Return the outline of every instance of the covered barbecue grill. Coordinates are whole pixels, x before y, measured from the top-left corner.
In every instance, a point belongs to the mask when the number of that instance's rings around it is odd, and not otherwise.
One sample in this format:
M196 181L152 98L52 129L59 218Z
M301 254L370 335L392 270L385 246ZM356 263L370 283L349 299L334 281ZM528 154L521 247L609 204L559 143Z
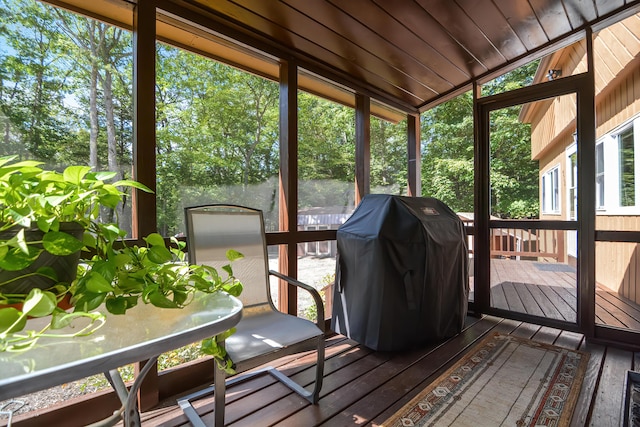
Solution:
M461 332L467 311L468 286L468 253L463 223L448 206L435 198L414 198L376 194L365 196L353 214L337 231L338 260L336 270L336 282L334 287L332 325L333 329L375 350L387 351L408 349L449 337Z

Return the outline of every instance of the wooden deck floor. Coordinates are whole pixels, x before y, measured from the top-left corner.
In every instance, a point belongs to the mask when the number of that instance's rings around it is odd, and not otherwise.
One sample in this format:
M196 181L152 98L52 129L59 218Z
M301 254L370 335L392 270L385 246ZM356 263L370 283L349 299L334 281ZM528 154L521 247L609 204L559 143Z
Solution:
M576 273L570 266L563 264L555 264L530 261L517 261L506 259L491 259L491 303L493 307L571 322L576 322ZM602 286L596 285L596 323L640 331L640 305L633 302Z
M640 370L640 354L585 342L581 334L486 316L480 319L468 317L466 327L461 334L441 344L415 351L391 353L375 352L341 336L334 336L327 341L324 383L319 404L314 406L267 376L235 386L227 391L226 421L229 426L333 426L378 425L387 419L458 359L478 340L488 333L501 332L573 349L579 348L590 353L589 365L571 426L620 426L624 379L628 369ZM180 426L189 425L172 398L164 406L143 414L143 426ZM313 355L283 359L275 365L301 383L311 384L313 376ZM195 402L207 425L212 425L213 397Z

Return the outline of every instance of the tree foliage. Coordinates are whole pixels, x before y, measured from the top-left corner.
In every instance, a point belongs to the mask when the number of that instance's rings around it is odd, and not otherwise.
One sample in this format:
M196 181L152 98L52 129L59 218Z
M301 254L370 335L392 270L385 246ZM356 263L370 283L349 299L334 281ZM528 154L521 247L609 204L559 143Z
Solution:
M118 170L125 179L132 173L132 35L127 31L31 0L0 0L0 154L15 154L60 168L68 164L86 164L95 169ZM158 227L163 236L181 232L184 206L214 202L247 204L264 210L268 228L277 226L280 152L278 83L256 76L190 52L158 43L156 65L156 147ZM354 204L355 150L355 110L300 91L298 95L298 185L300 209L335 206L350 208ZM422 194L439 198L458 211L472 211L474 196L473 172L474 166L472 100L469 92L423 114ZM517 109L504 109L492 115L492 208L495 215L515 218L537 214L537 167L529 158L529 129L517 121ZM371 144L370 183L372 192L406 194L407 178L406 121L396 124L371 118ZM533 64L506 75L486 86L487 93L495 93L525 84L535 70Z
M422 179L423 194L441 199L456 212L473 212L474 200L474 144L473 101L471 92L467 92L424 113L422 123L423 146ZM529 218L538 216L538 163L531 160L531 138L530 125L519 122L518 117L521 107L517 106L492 112L490 119L490 162L491 214L503 218ZM530 84L537 67L536 61L502 76L483 87L483 94L488 95L515 89Z

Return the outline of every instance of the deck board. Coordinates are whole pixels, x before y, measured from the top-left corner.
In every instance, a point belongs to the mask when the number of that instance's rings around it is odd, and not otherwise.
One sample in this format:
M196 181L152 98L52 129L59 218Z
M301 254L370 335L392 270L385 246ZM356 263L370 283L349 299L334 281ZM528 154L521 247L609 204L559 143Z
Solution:
M622 425L620 417L623 400L623 390L624 378L628 369L631 369L632 363L632 352L626 351L611 347L607 349L606 356L602 369L597 395L592 410L592 417L589 425L593 426L604 427L610 426L615 427ZM617 393L610 391L619 389Z
M489 316L479 318L468 316L462 333L444 342L405 352L376 352L340 335L335 335L327 339L324 383L318 405L312 405L269 376L261 377L227 389L226 421L229 426L321 426L334 427L353 425L378 425L386 420L468 351L474 343L490 332L500 332L590 353L589 363L571 427L619 425L622 388L627 369L640 370L640 354L586 342L583 334ZM571 321L576 319L576 300L575 273L564 271L545 271L531 262L518 262L510 260L492 260L491 302L494 307L518 310L541 316ZM598 285L596 297L596 314L599 323L640 330L640 306ZM294 379L307 386L313 383L315 357L313 353L283 358L272 363ZM190 425L173 400L143 415L143 425L171 427ZM213 395L193 403L207 424L213 423Z
M319 404L312 405L269 377L262 377L227 389L227 426L316 426L339 427L353 425L380 425L465 354L479 340L490 333L499 332L571 349L579 348L590 353L589 364L571 425L575 427L587 425L595 426L620 425L621 389L627 369L640 368L640 354L586 342L582 334L512 320L486 316L479 318L468 316L462 333L442 343L429 345L417 350L398 352L375 352L341 336L335 336L327 340L324 384ZM143 426L188 426L186 419L173 400L163 407L143 414ZM313 380L313 354L306 354L296 358L292 356L275 362L284 371L307 385ZM213 397L208 397L196 402L195 407L204 413L204 422L211 423L213 419Z
M576 285L576 272L561 270L570 268L563 264L547 264L531 261L519 261L507 259L491 259L491 306L496 308L572 322L576 321L577 294ZM627 328L640 331L640 306L601 285L597 285L596 300L596 315L598 323L616 327ZM552 267L557 267L558 271L554 271Z
M582 427L586 426L593 400L594 391L599 388L602 390L598 382L600 376L602 364L604 360L606 347L597 344L587 343L583 341L580 350L588 352L590 357L585 375L583 381L581 392L576 403L576 406L570 427Z

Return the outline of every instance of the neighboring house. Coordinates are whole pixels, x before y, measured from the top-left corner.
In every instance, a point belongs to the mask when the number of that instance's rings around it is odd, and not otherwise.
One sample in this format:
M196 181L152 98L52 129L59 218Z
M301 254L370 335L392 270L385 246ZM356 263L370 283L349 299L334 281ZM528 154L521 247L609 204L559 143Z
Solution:
M347 220L353 212L354 207L333 206L335 207L315 207L300 209L297 217L298 227L298 231L335 230ZM335 241L322 241L318 242L308 242L298 244L298 256L336 256L337 252L337 246Z
M596 204L596 230L613 230L640 231L640 15L634 15L597 33L594 40L596 87L596 176L594 185ZM540 175L540 218L546 220L572 220L576 218L577 206L577 167L576 102L574 94L524 106L520 116L522 122L531 123L532 141L532 158L539 161ZM640 263L638 245L633 243L596 242L596 281L639 304L640 302ZM579 42L552 54L542 60L536 76L536 83L545 79L554 72L562 77L585 72L587 67L584 42ZM566 239L562 246L567 263L575 265L577 253L576 232L557 233L559 239Z

